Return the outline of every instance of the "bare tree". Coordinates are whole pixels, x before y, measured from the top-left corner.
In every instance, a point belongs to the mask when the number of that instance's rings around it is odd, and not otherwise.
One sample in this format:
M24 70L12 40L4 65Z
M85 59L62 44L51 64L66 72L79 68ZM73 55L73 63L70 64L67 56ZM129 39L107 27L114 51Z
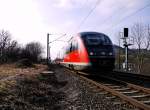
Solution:
M37 62L39 58L40 58L43 51L43 49L40 43L36 42L32 42L27 44L25 47L26 48L21 48L18 43L17 41L13 40L11 40L11 36L9 32L4 30L0 30L0 63L4 63L9 61L10 62L19 60L23 58L27 58L32 61L35 62Z
M13 40L11 40L11 36L9 32L4 30L0 30L0 62L3 63L10 61L17 61L20 55L21 48L18 43L17 41Z
M37 62L39 58L40 58L43 51L42 45L38 42L30 42L32 43L28 43L25 48L24 53L25 56L23 57L28 58L31 60L35 62Z
M148 30L149 26L147 28L144 24L140 23L135 23L131 29L131 35L134 40L134 48L135 48L139 51L135 52L136 56L137 66L137 72L140 73L141 73L143 66L145 58L145 56L150 46L150 32L149 28Z
M146 30L148 30L145 32L147 32L145 45L146 49L146 50L150 50L150 28L149 23Z
M22 48L20 46L17 41L14 40L10 42L9 46L6 51L7 51L6 54L7 52L7 56L10 61L17 61L20 57L21 52Z
M10 33L8 31L0 30L0 60L3 61L1 60L6 60L6 50L9 46L11 40Z

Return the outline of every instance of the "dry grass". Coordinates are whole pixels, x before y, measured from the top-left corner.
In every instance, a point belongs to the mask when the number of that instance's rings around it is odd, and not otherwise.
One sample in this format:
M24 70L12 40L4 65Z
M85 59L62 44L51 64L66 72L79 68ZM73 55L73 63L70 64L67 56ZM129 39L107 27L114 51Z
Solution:
M18 74L36 74L43 70L47 69L47 66L45 65L35 64L35 66L30 68L20 68L15 66L17 65L13 64L3 64L5 65L0 65L0 79L2 79L6 77L11 76Z
M15 66L17 65L13 64L3 64L5 65L0 65L0 92L4 91L9 88L15 85L16 81L16 77L18 77L15 75L21 75L19 76L24 75L30 76L34 74L37 74L46 69L47 69L47 66L45 65L35 64L34 69L33 67L31 68L19 68Z
M30 68L22 70L22 71L26 72L22 75L20 75L15 79L16 80L12 79L8 81L4 81L4 82L0 84L0 109L4 108L2 109L7 110L5 109L13 110L45 110L43 109L50 110L60 110L59 103L59 101L63 99L63 97L65 97L64 93L61 92L57 89L60 87L64 86L66 83L65 81L63 86L62 84L64 82L58 82L56 77L46 76L41 74L37 74L37 72L41 71L46 67L42 65L36 65L36 68Z

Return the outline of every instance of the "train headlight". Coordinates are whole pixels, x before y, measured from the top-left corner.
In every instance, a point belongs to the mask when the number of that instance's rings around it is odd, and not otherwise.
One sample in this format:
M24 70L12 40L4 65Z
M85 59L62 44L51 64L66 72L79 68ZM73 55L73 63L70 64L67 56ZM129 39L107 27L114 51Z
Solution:
M101 52L101 55L105 55L106 53L105 52Z
M88 53L91 55L94 55L94 53L92 52Z
M109 52L109 55L112 56L114 54L111 52Z

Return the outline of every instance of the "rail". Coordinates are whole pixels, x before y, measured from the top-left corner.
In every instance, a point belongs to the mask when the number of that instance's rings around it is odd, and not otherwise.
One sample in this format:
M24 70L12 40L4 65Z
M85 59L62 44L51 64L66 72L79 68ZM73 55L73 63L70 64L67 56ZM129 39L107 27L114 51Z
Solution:
M97 86L95 87L101 91L102 90L108 92L105 94L110 94L114 95L108 98L120 97L119 98L127 103L128 103L140 109L145 110L150 110L150 90L149 88L145 88L134 84L128 83L124 81L120 82L125 84L120 84L106 83L94 81L93 79L90 79L82 75L79 75L75 74L83 80L89 83L90 86ZM75 73L74 71L68 70L69 71L73 73ZM82 72L82 74L87 74L83 72ZM80 73L79 71L78 73ZM114 78L113 80L115 80ZM117 81L119 81L118 79Z

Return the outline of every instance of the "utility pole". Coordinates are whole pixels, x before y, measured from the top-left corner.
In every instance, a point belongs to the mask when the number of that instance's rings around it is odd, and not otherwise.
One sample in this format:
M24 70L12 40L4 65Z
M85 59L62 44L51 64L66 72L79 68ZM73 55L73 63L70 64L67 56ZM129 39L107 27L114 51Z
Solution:
M49 45L49 33L47 33L47 64L49 64L49 53L50 55L49 51L50 52L49 48L50 50Z
M128 45L127 41L128 33L128 28L124 28L124 36L123 40L124 40L125 54L125 68L127 72L128 70Z
M51 34L47 33L47 64L51 63L51 56L50 52L51 54L50 50L51 46L50 48L50 43L52 43L56 41L61 41L63 40L58 40L67 34L64 34L56 39L50 42L49 41L49 37L50 35L54 35L56 34Z
M127 72L128 70L128 48L127 39L125 37L124 41L125 51L125 68Z
M2 58L3 54L2 46L3 42L3 37L0 37L1 38L0 41L0 59ZM0 61L1 61L2 60L0 60Z
M150 28L148 23L148 33L150 29Z

